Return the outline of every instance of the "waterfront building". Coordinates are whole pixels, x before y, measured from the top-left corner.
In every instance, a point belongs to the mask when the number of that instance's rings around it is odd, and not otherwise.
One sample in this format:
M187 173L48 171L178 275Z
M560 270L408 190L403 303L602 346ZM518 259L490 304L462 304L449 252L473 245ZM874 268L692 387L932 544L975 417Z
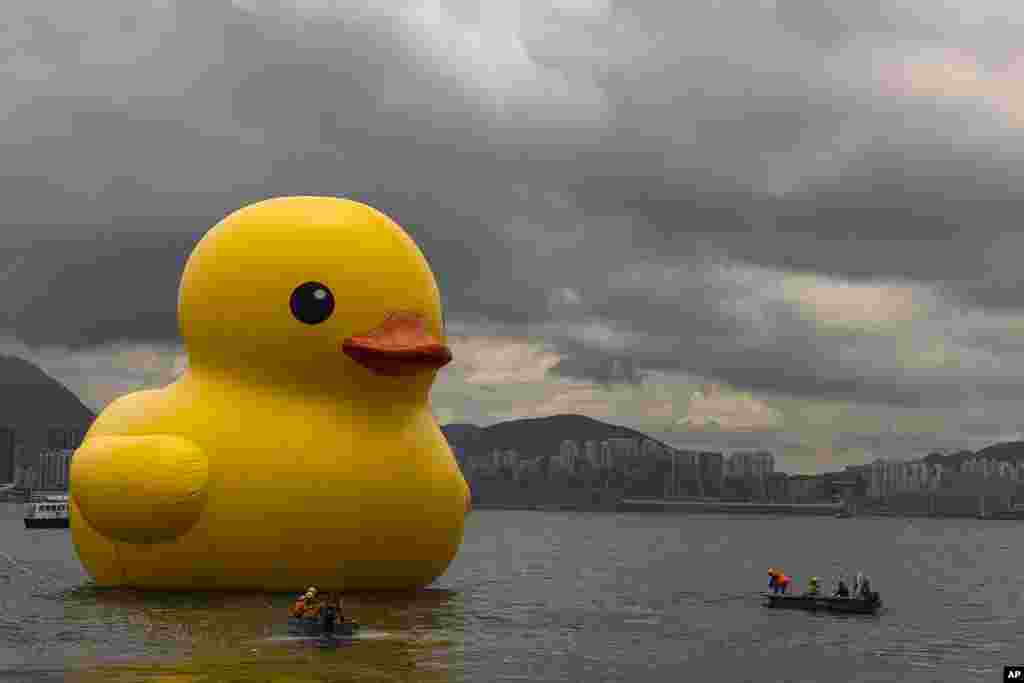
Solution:
M699 465L698 469L704 495L716 497L721 495L725 474L725 459L723 454L714 452L700 452L698 461Z
M926 488L926 468L923 462L915 461L908 463L909 478L908 485L908 491L919 492Z
M577 463L580 458L580 450L577 442L570 440L563 440L560 446L559 454L551 459L551 465L550 470L556 472L563 472L571 474L576 473Z
M501 453L501 467L515 471L519 468L521 459L517 450L509 449Z
M730 455L726 468L726 476L739 479L751 478L757 481L763 487L766 476L774 471L774 455L768 451L758 451L754 452L736 451Z
M882 459L877 459L868 466L867 477L868 481L867 494L868 497L874 499L881 499L885 497L887 493L888 481L888 462Z
M1015 480L1015 468L1013 468L1009 462L1004 461L1000 461L997 463L998 475L1001 478L1011 480Z
M622 470L629 466L639 456L639 445L637 439L629 438L612 438L607 440L611 451L612 467L616 469Z
M0 427L0 483L9 483L14 481L15 469L16 461L15 457L16 431L12 426Z
M645 439L640 444L640 457L642 462L643 492L656 496L663 496L671 491L673 484L672 480L673 450L656 441Z
M920 491L921 476L918 462L907 462L907 479L906 492L916 492Z
M787 487L790 500L795 503L801 503L816 502L825 497L824 482L824 478L808 475L793 475L788 478Z
M697 496L702 495L702 490L700 472L699 454L694 451L678 450L673 453L674 465L672 479L672 485L673 495L678 496L682 495Z
M785 473L773 471L766 475L765 484L765 493L767 498L773 502L782 502L786 501L788 496L787 485L788 476Z
M34 489L38 488L39 477L36 468L30 465L19 465L15 465L14 483L17 488L26 489Z
M986 458L982 460L982 471L986 479L991 478L995 475L996 469L995 463L991 460Z
M38 488L52 490L68 490L70 465L73 453L71 448L42 452L39 457L39 475Z

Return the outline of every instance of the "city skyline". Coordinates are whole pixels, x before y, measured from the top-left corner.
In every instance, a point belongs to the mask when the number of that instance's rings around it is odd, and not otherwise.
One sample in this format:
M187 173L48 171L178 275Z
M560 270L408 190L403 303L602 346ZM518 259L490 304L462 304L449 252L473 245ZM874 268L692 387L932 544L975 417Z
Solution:
M1019 225L1024 156L1019 97L1024 59L1013 30L1024 9L1003 5L995 22L983 2L954 7L917 0L906 7L859 3L807 9L794 2L642 5L586 0L538 3L218 1L206 3L127 3L7 8L4 126L0 127L5 212L0 237L1 352L27 357L68 386L97 413L117 395L170 382L185 366L175 319L176 289L184 260L200 235L229 212L253 200L280 194L331 194L363 200L393 216L418 242L438 275L455 362L441 371L431 398L440 421L491 424L513 417L577 413L614 421L693 448L771 448L789 471L818 472L888 456L981 446L1021 438L1024 357Z
M767 451L722 453L676 450L644 437L561 441L557 455L494 446L486 453L471 454L457 447L458 459L478 504L504 506L564 506L583 510L595 506L610 509L635 501L687 502L713 506L718 503L764 503L802 506L841 502L847 513L859 512L961 517L966 516L1009 515L1020 519L1024 511L1024 452L996 455L962 453L955 459L931 456L922 460L900 461L878 459L868 465L848 466L841 471L812 475L775 472L773 454Z

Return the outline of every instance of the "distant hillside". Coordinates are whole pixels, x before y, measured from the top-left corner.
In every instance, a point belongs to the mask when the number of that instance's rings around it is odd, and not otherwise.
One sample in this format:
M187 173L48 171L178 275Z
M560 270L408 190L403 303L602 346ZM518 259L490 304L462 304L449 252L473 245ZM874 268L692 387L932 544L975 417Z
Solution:
M947 468L957 469L964 460L975 457L974 453L968 450L964 450L950 454L932 453L922 459L922 461L930 465L940 465Z
M67 427L83 433L92 423L96 415L84 405L75 394L30 361L10 356L0 356L0 426L13 428L16 440L23 443L26 455L30 458L48 446L48 430L52 427Z
M937 453L931 454L924 458L925 463L938 464L948 468L957 469L963 461L973 458L1008 462L1015 463L1024 462L1024 441L1015 441L995 444L984 448L976 452L965 450L946 455Z
M482 428L473 424L463 423L452 423L441 427L444 434L450 443L457 443L464 444L478 441L482 436Z
M1024 442L1016 441L996 444L982 449L975 453L973 457L991 459L1003 461L1015 462L1024 461Z
M579 442L590 440L599 441L612 438L644 438L665 445L661 442L633 429L607 423L581 415L558 415L549 417L512 420L481 428L474 425L458 423L443 426L442 429L453 449L465 456L473 459L484 457L496 449L513 449L528 457L557 455L562 440L573 440Z

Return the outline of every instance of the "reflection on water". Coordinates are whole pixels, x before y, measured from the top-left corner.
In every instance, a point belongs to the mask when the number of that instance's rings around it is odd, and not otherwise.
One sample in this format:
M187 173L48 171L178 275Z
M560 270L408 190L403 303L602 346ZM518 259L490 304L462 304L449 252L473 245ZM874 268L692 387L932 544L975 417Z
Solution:
M404 680L447 681L458 642L460 611L458 594L447 589L427 589L415 592L379 595L353 594L345 596L345 613L367 627L352 638L297 637L288 633L286 613L295 595L190 593L152 593L121 589L99 589L87 584L48 597L62 602L69 628L117 620L129 625L146 645L145 657L105 656L80 658L69 680L266 681Z

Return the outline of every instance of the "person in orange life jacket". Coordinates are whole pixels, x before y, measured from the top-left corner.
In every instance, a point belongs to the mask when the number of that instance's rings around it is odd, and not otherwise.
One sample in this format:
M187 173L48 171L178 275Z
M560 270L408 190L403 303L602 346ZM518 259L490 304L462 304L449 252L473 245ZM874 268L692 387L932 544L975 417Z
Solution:
M299 597L297 601L292 606L289 611L290 616L301 618L305 611L308 602L312 600L313 596L312 594L307 592Z

